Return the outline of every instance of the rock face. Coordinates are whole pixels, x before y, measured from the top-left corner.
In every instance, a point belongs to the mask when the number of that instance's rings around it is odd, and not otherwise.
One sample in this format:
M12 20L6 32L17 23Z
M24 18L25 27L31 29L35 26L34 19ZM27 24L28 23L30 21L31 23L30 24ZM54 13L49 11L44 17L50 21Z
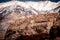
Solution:
M47 39L47 40L51 39L52 40L56 38L57 39L56 37L60 37L59 36L60 29L59 31L60 27L60 17L59 13L60 7L59 8L60 4L59 5L60 2L57 3L50 2L45 1L47 2L22 2L14 1L14 2L1 3L0 6L1 4L0 9L0 40L4 40L2 39L7 40L43 40ZM50 6L52 7L44 6L47 4L48 5L51 3L52 3ZM33 4L36 3L36 5ZM53 7L51 6L54 5ZM40 3L40 5L38 4ZM53 10L53 14L52 12ZM12 4L13 3L13 6ZM59 35L56 35L57 34Z
M52 34L51 34L52 32L50 32L50 29L52 31L52 29L51 28L53 27L53 29L56 27L57 28L57 26L60 27L60 19L59 18L60 18L59 15L57 13L48 13L48 14L37 14L38 15L22 16L22 17L18 17L14 15L10 15L5 18L10 20L8 20L4 22L5 21L1 22L1 25L4 26L7 24L7 27L8 25L10 26L8 28L5 34L5 40L18 40L19 39L20 40L21 39L21 40L33 40L34 39L34 40L42 40L43 39L45 40L45 39L49 39ZM14 17L12 17L13 19L10 19L11 16L14 16ZM53 32L55 32L54 30ZM8 24L7 23L8 23ZM4 25L5 24L5 25ZM57 29L56 29L57 30ZM54 33L55 34L55 33ZM56 36L56 35L55 35Z

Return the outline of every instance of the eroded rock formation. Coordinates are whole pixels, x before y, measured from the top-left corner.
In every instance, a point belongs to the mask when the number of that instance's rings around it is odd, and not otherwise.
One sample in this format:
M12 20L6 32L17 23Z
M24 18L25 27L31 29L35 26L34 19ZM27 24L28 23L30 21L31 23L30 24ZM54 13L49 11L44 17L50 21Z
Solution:
M60 16L57 13L49 13L49 14L37 14L37 15L23 16L16 19L16 17L15 16L13 20L6 21L9 23L9 26L8 28L5 35L5 40L18 40L19 39L19 40L42 40L42 39L45 40L45 39L52 39L51 37L55 38L55 37L57 37L58 35L57 35L58 33L57 32L60 32L60 30L59 31L57 31L57 28L59 28L60 29L59 27L60 27ZM9 17L7 17L7 20ZM10 15L11 16L11 15ZM3 22L4 23L4 22ZM55 30L56 30L56 31ZM52 31L53 31L53 32ZM55 33L56 32L56 33ZM54 34L53 34L54 33ZM52 34L53 34L53 35Z

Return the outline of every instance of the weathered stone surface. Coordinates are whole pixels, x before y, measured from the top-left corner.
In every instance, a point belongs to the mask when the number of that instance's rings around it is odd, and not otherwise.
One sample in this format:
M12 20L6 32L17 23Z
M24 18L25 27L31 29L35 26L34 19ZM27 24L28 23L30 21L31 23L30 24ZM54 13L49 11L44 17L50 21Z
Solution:
M14 15L15 16L11 18L14 18L12 19L8 19L12 17L10 16L14 16L12 15L10 15L5 18L10 20L8 20L4 22L4 21L2 22L1 23L2 26L4 26L3 22L4 23L5 23L6 26L7 22L9 26L5 34L5 39L8 40L15 40L19 39L24 40L34 40L32 39L37 40L42 40L43 38L46 39L44 38L49 39L50 37L50 31L53 26L57 26L56 27L60 25L60 19L58 18L60 18L58 14L56 13L51 13L47 14L40 14L27 16L18 17Z

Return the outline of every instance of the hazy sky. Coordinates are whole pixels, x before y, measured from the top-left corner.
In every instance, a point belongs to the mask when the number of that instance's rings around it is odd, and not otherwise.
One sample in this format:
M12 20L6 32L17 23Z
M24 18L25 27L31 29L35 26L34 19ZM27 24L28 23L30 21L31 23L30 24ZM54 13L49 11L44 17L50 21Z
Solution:
M19 0L22 1L42 1L40 0ZM12 0L0 0L0 2L5 2L10 1ZM60 1L58 0L52 0L50 1L56 2Z

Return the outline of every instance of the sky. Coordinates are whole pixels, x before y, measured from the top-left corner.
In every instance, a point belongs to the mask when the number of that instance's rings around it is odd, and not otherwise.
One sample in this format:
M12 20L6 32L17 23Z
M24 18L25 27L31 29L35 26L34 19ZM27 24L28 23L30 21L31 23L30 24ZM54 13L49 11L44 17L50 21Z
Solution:
M12 0L0 0L0 4L2 2L7 2ZM19 0L22 1L42 1L40 0ZM58 2L60 0L49 0L53 2Z

